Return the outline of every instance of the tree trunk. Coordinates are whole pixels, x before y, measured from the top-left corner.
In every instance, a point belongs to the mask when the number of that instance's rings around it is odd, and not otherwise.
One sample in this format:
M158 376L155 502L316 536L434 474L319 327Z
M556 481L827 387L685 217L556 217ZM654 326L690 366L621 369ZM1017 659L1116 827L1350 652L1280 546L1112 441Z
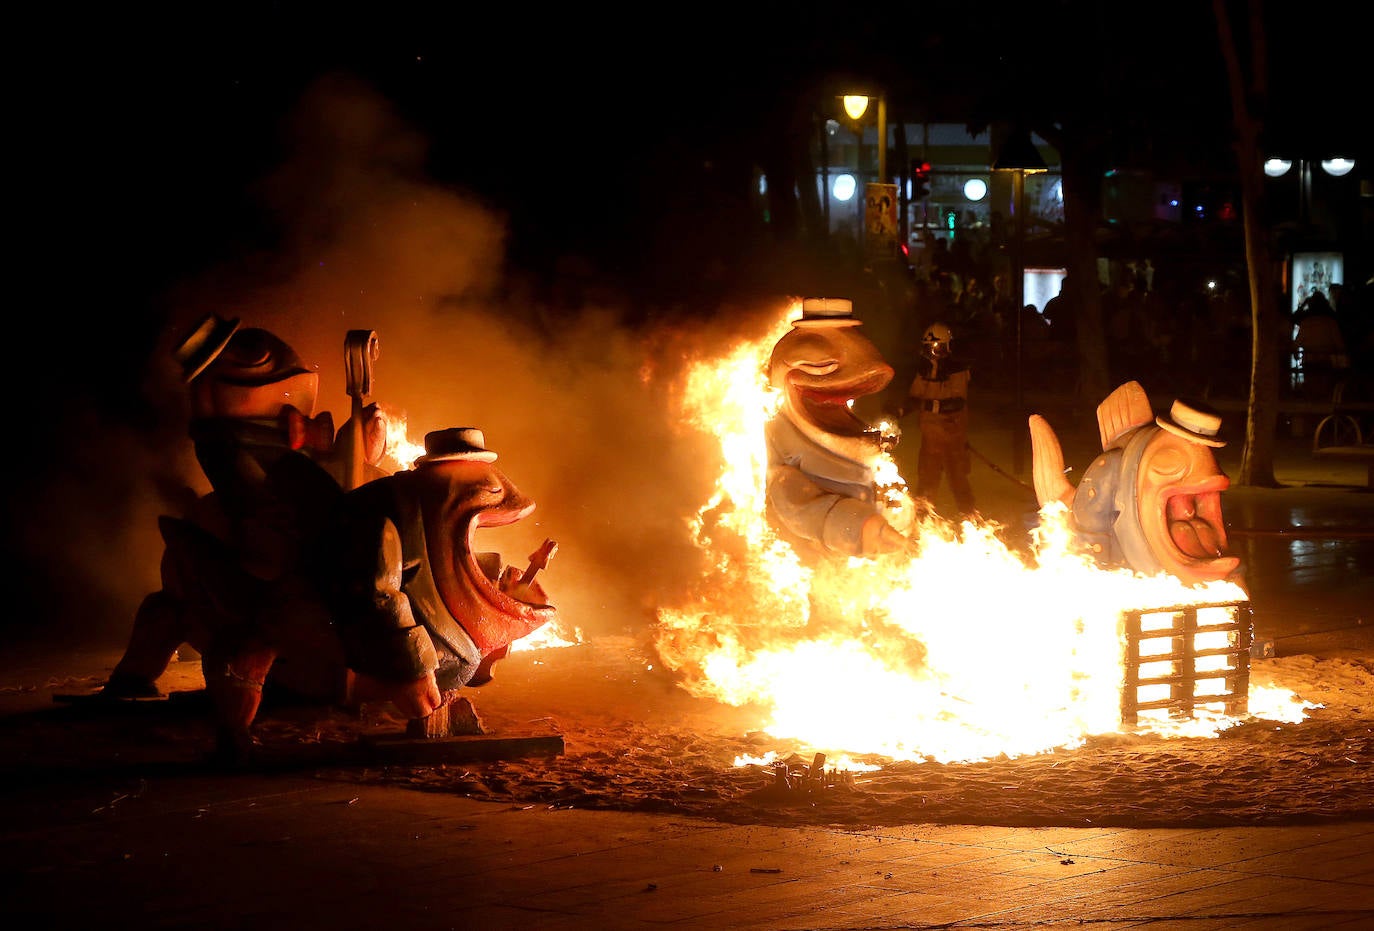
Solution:
M1110 392L1106 341L1098 274L1096 233L1101 220L1101 188L1102 166L1094 151L1070 144L1077 152L1077 158L1063 158L1065 229L1069 265L1067 272L1073 291L1068 295L1077 316L1078 401L1092 411Z
M1077 374L1075 397L1091 411L1116 387L1109 384L1108 358L1097 263L1098 255L1097 233L1102 221L1102 179L1106 164L1100 128L1091 123L1085 128L1066 123L1063 127L1047 126L1037 131L1060 153L1065 215L1064 226L1069 291L1065 296L1075 317Z
M809 118L810 137L804 136L801 144L795 147L796 178L800 180L796 187L799 197L800 221L803 235L809 242L824 242L828 234L818 181L818 165L812 154L812 143L826 132L824 115L812 114ZM790 195L790 190L770 184L768 195L771 202Z
M1242 198L1242 216L1251 303L1252 331L1252 359L1245 442L1237 484L1270 487L1277 485L1273 467L1280 384L1280 353L1279 330L1282 325L1268 233L1264 222L1266 215L1259 145L1267 87L1265 41L1260 0L1248 0L1251 73L1248 83L1245 79L1225 0L1213 0L1213 7L1230 86L1236 139L1235 143Z

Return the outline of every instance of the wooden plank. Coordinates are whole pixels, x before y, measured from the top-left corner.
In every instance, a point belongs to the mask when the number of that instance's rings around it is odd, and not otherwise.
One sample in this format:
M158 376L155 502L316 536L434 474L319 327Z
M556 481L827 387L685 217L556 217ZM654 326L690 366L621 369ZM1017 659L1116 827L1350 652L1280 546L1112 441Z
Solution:
M1123 724L1133 727L1137 725L1139 708L1138 695L1139 677L1141 658L1139 648L1141 617L1140 612L1129 612L1125 618L1126 636L1126 659L1124 665L1124 680L1122 694L1122 716Z
M1185 684L1194 684L1200 680L1229 679L1237 676L1239 669L1233 668L1214 670L1190 676L1180 673L1138 679L1139 686L1162 685L1179 686Z

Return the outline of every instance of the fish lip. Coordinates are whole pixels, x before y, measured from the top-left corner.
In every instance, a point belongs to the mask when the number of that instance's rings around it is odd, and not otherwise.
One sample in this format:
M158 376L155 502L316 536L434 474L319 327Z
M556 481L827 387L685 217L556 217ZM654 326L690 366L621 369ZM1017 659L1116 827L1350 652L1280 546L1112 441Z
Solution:
M531 502L525 505L517 507L504 503L481 509L475 513L468 529L468 542L471 543L473 534L478 526L506 526L522 520L535 510L535 504Z
M1167 500L1180 494L1203 495L1215 492L1219 494L1229 488L1230 480L1226 475L1218 474L1189 484L1183 484L1172 486L1162 491L1161 497Z
M790 381L799 405L813 423L829 432L846 436L860 436L873 430L871 425L852 411L849 403L882 390L892 378L881 370L843 381L827 380L814 384L805 384L793 371Z

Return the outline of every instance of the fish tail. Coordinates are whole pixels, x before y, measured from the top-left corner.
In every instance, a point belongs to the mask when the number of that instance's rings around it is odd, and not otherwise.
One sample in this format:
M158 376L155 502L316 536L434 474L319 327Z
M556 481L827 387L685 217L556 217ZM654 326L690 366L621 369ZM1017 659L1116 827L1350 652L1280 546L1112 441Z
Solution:
M1033 483L1039 505L1043 507L1051 501L1058 501L1070 506L1076 491L1064 475L1064 459L1061 446L1056 433L1045 419L1038 414L1029 416L1029 425L1031 437Z

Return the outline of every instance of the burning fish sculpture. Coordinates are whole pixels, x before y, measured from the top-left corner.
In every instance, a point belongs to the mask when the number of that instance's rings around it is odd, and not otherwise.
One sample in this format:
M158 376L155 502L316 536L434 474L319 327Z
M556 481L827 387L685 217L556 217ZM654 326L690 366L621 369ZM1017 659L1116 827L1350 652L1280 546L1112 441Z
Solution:
M492 664L507 655L512 643L558 618L535 576L557 549L549 540L534 553L526 570L501 565L499 553L475 551L474 540L478 528L514 524L534 511L535 506L495 464L498 454L486 448L483 431L469 427L435 431L425 436L426 453L416 461L415 468L373 481L344 496L332 524L322 570L327 600L342 641L351 697L355 700L389 700L413 718L426 716L455 699L457 689L489 682Z
M1096 412L1103 451L1086 470L1076 489L1065 477L1063 453L1056 433L1041 415L1030 416L1034 488L1041 507L1058 500L1069 509L1073 529L1102 565L1123 566L1144 574L1168 573L1191 585L1226 579L1238 570L1240 559L1227 553L1227 537L1222 517L1221 494L1230 484L1216 462L1214 451L1225 443L1218 437L1221 417L1180 400L1174 402L1168 416L1155 417L1143 386L1133 381L1121 385L1100 404Z
M313 416L318 376L277 336L209 315L177 349L192 398L191 434L199 461L213 488L181 517L162 516L162 587L142 601L125 653L98 696L109 701L159 697L156 683L183 643L201 652L207 692L215 709L218 755L232 763L252 753L251 727L269 683L304 699L346 705L388 700L411 719L423 719L458 701L457 689L489 681L492 664L507 654L511 643L557 617L534 577L556 548L547 540L525 570L501 567L499 554L473 552L476 528L514 523L535 509L496 466L480 429L458 428L431 433L416 468L389 475L378 466L386 448L384 416L364 401L370 390L376 336L355 330L345 344L354 415L336 437L329 414ZM451 732L481 732L474 713L452 722Z
M803 302L803 314L775 344L768 363L769 381L783 393L780 409L766 427L768 466L766 497L769 521L805 560L826 556L870 556L903 548L909 541L880 514L873 467L882 450L882 435L854 413L850 406L858 399L878 393L887 386L895 373L874 344L857 330L862 321L852 315L852 302L842 299L808 299Z

